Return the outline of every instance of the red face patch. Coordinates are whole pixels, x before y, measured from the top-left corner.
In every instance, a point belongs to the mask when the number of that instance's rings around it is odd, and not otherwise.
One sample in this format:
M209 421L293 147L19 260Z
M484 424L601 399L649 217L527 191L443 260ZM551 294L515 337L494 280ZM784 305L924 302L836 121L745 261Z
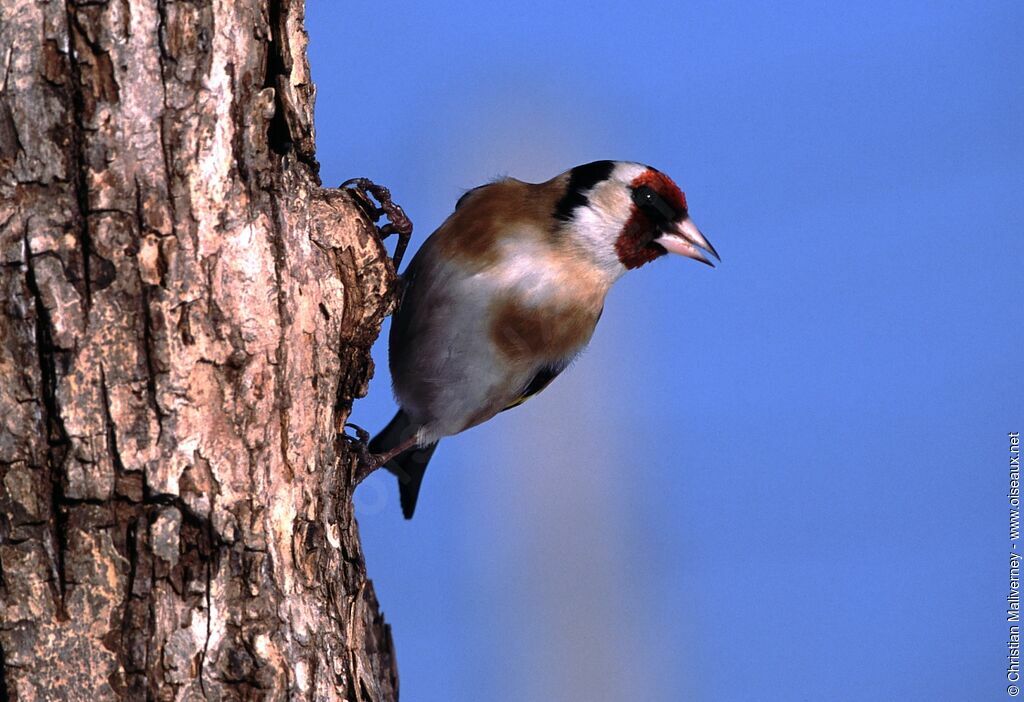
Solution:
M652 240L657 237L661 227L686 215L687 207L685 195L671 179L662 173L653 169L647 169L629 184L634 196L630 216L616 241L616 251L621 262L628 269L636 268L666 253L664 249Z
M675 183L666 175L653 169L648 169L631 181L631 187L635 189L645 185L653 190L668 204L678 212L684 213L688 210L685 195Z

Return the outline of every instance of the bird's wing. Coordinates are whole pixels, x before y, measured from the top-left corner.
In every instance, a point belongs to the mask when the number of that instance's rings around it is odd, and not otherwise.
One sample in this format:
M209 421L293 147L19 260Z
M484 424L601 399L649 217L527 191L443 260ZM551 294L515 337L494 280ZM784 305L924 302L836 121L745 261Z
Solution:
M547 387L568 365L568 362L559 366L546 366L541 368L533 377L516 400L504 407L501 411L505 411L517 407L533 396L537 394Z

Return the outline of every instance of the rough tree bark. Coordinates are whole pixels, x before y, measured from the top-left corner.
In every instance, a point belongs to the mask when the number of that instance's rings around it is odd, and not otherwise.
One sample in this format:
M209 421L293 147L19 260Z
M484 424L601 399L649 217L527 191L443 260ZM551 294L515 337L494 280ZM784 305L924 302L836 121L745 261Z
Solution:
M394 700L398 687L391 641L366 574L351 503L355 451L335 436L372 371L368 350L391 303L395 274L371 222L345 193L320 189L313 144L312 101L300 0L5 0L0 7L0 596L0 699L295 699Z

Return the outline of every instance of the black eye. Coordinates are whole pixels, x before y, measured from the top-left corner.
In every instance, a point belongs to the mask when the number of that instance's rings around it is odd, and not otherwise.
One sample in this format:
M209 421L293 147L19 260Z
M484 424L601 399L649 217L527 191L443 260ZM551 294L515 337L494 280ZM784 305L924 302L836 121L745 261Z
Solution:
M637 206L655 222L662 223L675 220L679 215L658 193L648 186L642 185L633 190L632 199Z
M658 196L649 186L641 186L634 189L632 196L634 203L641 207L651 206Z

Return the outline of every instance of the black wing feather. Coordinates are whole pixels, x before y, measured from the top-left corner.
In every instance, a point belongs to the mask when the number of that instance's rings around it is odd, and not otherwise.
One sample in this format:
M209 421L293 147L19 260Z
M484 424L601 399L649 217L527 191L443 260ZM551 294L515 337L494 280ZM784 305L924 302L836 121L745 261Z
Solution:
M522 404L528 399L542 391L545 388L567 367L563 365L559 367L546 366L541 368L530 381L523 390L517 399L502 410L503 411L509 410Z

